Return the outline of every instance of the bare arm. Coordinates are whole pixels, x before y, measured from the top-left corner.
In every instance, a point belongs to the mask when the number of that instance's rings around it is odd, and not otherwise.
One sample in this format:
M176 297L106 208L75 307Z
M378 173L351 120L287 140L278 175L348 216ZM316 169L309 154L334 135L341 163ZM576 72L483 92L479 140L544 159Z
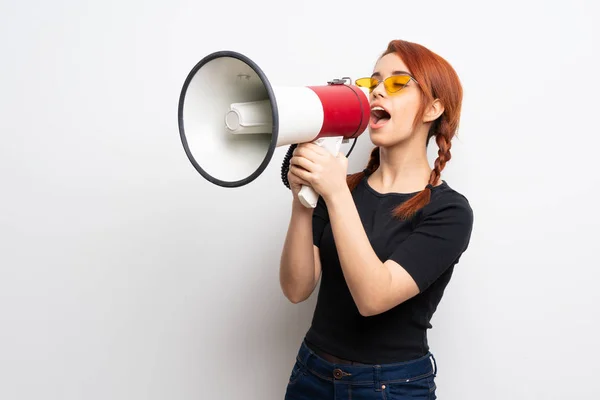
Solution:
M349 190L327 200L329 208L330 220L344 276L352 296L362 316L370 316L381 313L411 298L419 293L419 288L407 271L394 261L389 260L384 263L380 261L372 248L364 229Z
M332 230L343 274L354 301L360 313L364 316L371 316L385 311L419 293L419 288L408 272L397 263L390 260L382 263L373 249L363 226L347 183L347 160L343 157L334 157L327 151L313 144L298 145L290 162L290 176L296 177L314 188L322 197L328 209L328 217ZM294 244L307 249L308 243L302 245ZM303 225L298 218L297 225ZM308 254L308 250L304 250L304 254Z
M318 247L313 245L312 226L312 222L313 210L305 207L295 197L293 201L291 217L280 261L280 285L285 296L293 303L301 302L307 299L313 292L319 279L321 272L321 267Z
M339 153L336 157L312 143L300 144L291 160L291 171L302 180L312 186L323 197L328 213L328 221L331 226L343 274L354 301L360 313L364 316L372 316L386 311L415 296L425 289L457 260L468 245L473 222L472 210L465 198L456 197L423 218L418 227L394 251L383 263L375 252L366 233L347 183L347 159Z

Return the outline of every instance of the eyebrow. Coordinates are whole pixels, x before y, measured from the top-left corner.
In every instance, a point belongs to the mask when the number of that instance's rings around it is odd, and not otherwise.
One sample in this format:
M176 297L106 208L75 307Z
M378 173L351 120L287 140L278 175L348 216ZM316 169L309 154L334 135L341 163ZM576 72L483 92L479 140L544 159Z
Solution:
M400 70L398 70L392 72L392 75L408 75L412 76L409 72ZM378 72L376 72L372 74L371 77L375 77L376 76L381 77L381 74Z

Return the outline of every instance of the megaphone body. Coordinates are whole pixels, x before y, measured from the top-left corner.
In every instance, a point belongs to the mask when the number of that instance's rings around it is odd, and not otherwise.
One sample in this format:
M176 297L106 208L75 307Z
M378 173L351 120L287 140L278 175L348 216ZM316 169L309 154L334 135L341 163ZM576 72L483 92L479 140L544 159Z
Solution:
M203 177L214 184L225 187L238 187L249 183L258 177L271 161L275 148L282 146L311 142L323 147L333 154L338 154L342 142L360 136L367 128L370 117L370 108L367 92L363 89L346 82L349 78L335 79L325 85L296 87L284 86L272 86L262 70L251 60L242 54L230 51L221 51L206 56L190 71L181 91L178 114L179 128L183 146L190 162ZM300 202L307 207L316 207L318 196L311 187L304 186L299 194Z

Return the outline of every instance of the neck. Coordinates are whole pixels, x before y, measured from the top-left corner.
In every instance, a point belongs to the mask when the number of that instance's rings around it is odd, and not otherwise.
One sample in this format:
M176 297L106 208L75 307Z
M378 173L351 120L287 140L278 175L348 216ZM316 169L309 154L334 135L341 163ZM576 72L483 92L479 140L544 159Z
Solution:
M380 191L385 192L410 193L420 191L429 183L431 171L427 158L427 151L425 145L422 141L414 140L400 143L392 147L384 147L380 148L380 166L372 176L372 183L376 185Z

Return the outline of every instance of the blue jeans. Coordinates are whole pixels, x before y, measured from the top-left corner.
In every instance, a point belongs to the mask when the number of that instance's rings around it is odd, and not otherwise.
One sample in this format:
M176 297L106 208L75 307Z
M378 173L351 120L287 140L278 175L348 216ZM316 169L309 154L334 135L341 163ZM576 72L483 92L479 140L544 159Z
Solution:
M372 400L379 399L396 400L415 399L432 400L437 398L435 394L436 387L434 381L437 371L435 359L431 353L419 359L399 363L375 365L355 364L333 364L317 355L303 342L300 347L286 390L285 400Z

